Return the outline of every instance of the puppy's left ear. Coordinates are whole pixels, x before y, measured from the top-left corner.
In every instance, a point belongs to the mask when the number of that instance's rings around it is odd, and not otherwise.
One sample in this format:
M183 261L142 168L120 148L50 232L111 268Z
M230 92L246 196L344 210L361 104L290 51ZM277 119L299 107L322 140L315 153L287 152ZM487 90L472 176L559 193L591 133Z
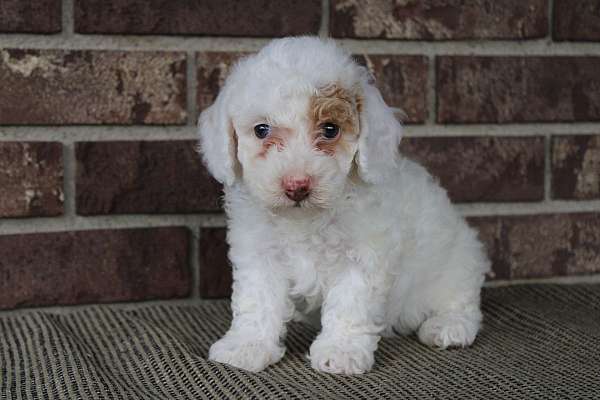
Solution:
M215 179L227 186L233 185L235 179L237 158L236 151L236 142L231 119L227 107L231 89L227 82L212 105L201 113L198 121L199 145L199 150L202 154L204 162Z
M372 183L380 182L393 171L398 161L398 148L402 133L402 126L395 116L391 108L386 105L378 89L366 82L363 86L362 109L360 115L360 134L356 159L358 164L358 171L361 178L367 182Z

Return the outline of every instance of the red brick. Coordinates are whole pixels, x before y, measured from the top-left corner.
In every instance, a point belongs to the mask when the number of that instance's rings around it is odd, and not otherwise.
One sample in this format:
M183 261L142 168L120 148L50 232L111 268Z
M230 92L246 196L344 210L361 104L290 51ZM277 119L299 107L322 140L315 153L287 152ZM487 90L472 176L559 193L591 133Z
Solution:
M196 141L123 142L86 142L76 143L77 172L76 177L76 195L77 213L83 215L135 213L191 213L207 211L220 212L221 186L209 174L203 166L199 154L195 151Z
M81 33L165 34L271 37L317 33L320 26L321 0L257 0L249 2L242 2L234 0L206 0L200 1L186 0L174 2L169 0L80 0L75 2L75 31Z
M373 55L362 54L355 57L360 64L367 66L376 79L376 85L380 90L384 99L388 105L402 109L406 115L402 122L413 123L423 123L427 117L426 95L427 91L428 62L426 57L419 56Z
M200 296L204 298L213 298L228 297L231 295L232 283L232 271L228 256L228 251L229 247L226 241L226 228L202 228L199 241L200 289Z
M82 51L48 50L10 50L0 50L0 80L2 87L0 94L0 124L20 125L27 124L183 124L186 120L186 92L185 85L186 57L185 53L164 52Z
M455 57L438 57L437 62L437 120L441 123L487 123L600 121L600 75L600 57L481 57L457 56Z
M62 147L60 143L42 142L0 142L0 217L18 217L55 216L63 213L63 170Z
M424 138L404 138L401 144L402 153L423 165L440 180L441 185L447 190L451 200L455 202L494 201L535 201L542 200L544 196L544 139L540 137L428 137Z
M600 41L600 2L597 0L555 0L554 4L553 39L558 40L591 41Z
M196 54L197 62L197 100L198 110L201 111L210 106L215 100L229 73L230 68L242 57L251 54L247 52L201 52Z
M457 0L406 0L402 1L386 0L331 0L331 16L330 21L332 37L399 39L436 40L471 39L529 39L547 36L548 0L506 0L501 2L494 0L475 0L466 2Z
M469 222L479 230L481 239L486 245L493 264L493 270L499 279L539 278L544 277L598 273L600 269L600 213L578 213L574 214L555 214L520 216L470 217Z
M187 229L174 227L169 228L84 231L0 236L0 309L28 306L38 306L163 299L189 296L191 277L188 264L189 236Z
M574 199L579 200L600 198L600 135L582 135L578 136L571 136L553 137L552 146L552 197L556 199Z
M0 3L0 32L15 33L55 33L61 31L61 0L3 0Z

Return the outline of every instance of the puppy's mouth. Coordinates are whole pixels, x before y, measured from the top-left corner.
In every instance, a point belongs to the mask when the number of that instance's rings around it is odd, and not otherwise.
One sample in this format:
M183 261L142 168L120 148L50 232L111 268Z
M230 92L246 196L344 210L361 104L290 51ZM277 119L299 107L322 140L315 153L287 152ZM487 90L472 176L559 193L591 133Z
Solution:
M293 209L312 210L320 210L330 208L330 204L323 199L315 193L314 197L312 194L301 200L292 200L287 198L283 205L283 208Z
M284 190L273 193L274 196L271 202L271 208L274 210L278 210L283 211L287 209L302 210L319 210L331 208L332 204L331 199L321 188L315 185L308 191L301 193L291 193Z
M295 208L300 208L309 207L310 205L310 199L311 198L307 197L305 199L299 200L286 199L287 201L288 207Z
M328 208L315 201L310 197L300 201L291 201L287 198L271 209L271 211L275 214L285 218L302 219L311 216L319 215Z
M294 208L317 208L320 206L314 202L310 200L313 200L309 197L307 197L307 198L300 201L295 201L292 206Z
M310 195L300 200L293 200L283 194L274 205L273 209L278 209L282 211L294 209L295 210L319 209L324 208L319 202L317 198Z

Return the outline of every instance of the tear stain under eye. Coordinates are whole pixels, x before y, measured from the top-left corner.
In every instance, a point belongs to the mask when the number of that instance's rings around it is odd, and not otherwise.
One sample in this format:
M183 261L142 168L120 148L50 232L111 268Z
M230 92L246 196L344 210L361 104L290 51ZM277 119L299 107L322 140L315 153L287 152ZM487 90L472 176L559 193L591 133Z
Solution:
M341 129L340 132L334 139L317 139L315 146L316 149L328 155L333 156L335 153L335 149L337 145L338 145L343 134Z
M257 156L259 158L265 158L269 150L274 146L278 151L282 151L284 147L284 139L277 135L276 131L273 131L270 136L262 140L262 147L260 151Z

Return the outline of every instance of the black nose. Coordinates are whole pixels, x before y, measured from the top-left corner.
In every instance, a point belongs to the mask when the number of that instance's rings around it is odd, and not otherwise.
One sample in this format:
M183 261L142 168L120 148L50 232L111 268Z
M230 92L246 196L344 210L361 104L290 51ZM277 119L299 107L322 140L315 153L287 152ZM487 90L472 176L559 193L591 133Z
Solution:
M285 195L290 199L296 202L299 202L307 198L310 193L310 191L308 185L306 186L300 186L290 190L285 190Z

